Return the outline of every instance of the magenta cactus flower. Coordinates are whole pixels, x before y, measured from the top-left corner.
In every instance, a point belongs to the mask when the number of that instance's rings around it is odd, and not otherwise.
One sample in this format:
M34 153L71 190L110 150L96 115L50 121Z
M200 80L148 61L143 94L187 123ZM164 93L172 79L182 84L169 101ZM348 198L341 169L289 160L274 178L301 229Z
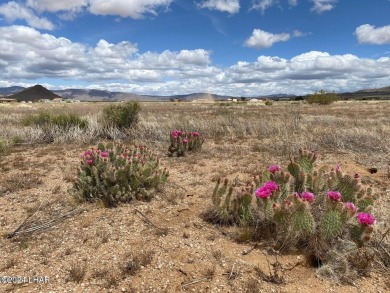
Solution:
M357 211L357 207L351 202L345 202L344 205L347 210L352 214L353 214Z
M268 169L270 173L274 173L281 170L281 167L278 165L273 165L269 166L269 169Z
M329 199L333 200L334 201L339 201L341 199L341 195L340 192L334 191L328 191L327 195Z
M188 139L186 138L184 138L183 141L184 144L187 144L188 143Z
M195 131L196 132L192 132L192 135L196 137L198 137L200 135L199 132Z
M278 189L279 187L279 186L276 182L272 181L270 181L266 182L263 186L264 187L270 190L272 191L270 192L272 192Z
M91 150L88 150L84 152L83 157L91 156L93 154Z
M271 196L273 192L277 190L279 188L278 184L273 181L268 181L261 187L257 189L255 193L257 197L262 198L267 198Z
M94 161L92 160L94 159L87 159L86 162L88 165L92 165Z
M357 214L357 218L360 224L365 225L371 225L375 224L376 220L374 216L368 213L361 212Z
M272 195L272 191L270 189L266 188L264 186L259 188L255 191L256 196L263 199L270 197Z
M315 198L315 195L313 193L309 192L302 192L301 195L302 200L310 202L313 202Z
M109 152L105 151L101 151L103 152L100 152L100 157L105 158L107 158L109 156Z

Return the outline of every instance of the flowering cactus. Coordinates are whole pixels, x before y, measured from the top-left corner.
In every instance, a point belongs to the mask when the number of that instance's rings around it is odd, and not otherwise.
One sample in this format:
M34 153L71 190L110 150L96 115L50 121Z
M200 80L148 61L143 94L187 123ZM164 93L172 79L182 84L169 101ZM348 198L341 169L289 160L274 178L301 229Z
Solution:
M204 141L204 137L197 131L192 131L188 132L180 130L172 130L170 133L170 145L168 149L168 156L184 156L186 152L190 152L199 151L202 147Z
M159 158L157 158L144 146L131 146L127 147L120 143L108 143L107 145L99 144L97 149L92 148L84 152L81 156L81 163L78 171L77 178L72 189L73 194L80 200L91 201L99 200L106 206L113 206L120 202L129 201L134 198L140 200L149 200L153 195L154 190L161 184L165 183L169 175L165 168L163 171L159 167Z
M280 227L281 230L288 230L297 233L316 234L324 241L338 237L351 224L353 216L358 212L363 212L373 204L375 197L371 196L371 189L364 190L360 184L360 174L355 174L353 178L348 175L343 174L340 166L336 166L336 168L329 173L325 173L325 168L315 170L314 165L317 158L316 153L300 150L298 156L293 159L288 166L288 171L293 180L282 180L278 181L278 186L279 190L284 190L290 193L286 198L274 196L261 184L270 178L274 179L282 172L282 168L276 165L272 165L268 168L268 172L262 173L257 180L257 184L262 186L256 190L256 196L261 200L260 204L263 208L265 218L272 218L277 222L281 217L280 212L285 212L288 219L282 223L285 227ZM286 200L291 203L288 209L277 209L277 214L273 208L273 214L270 215L269 200L273 200L273 206L279 207L286 206ZM366 219L361 216L363 222ZM285 174L284 178L289 178Z
M254 219L252 201L253 185L249 184L239 190L234 190L236 191L233 195L234 188L231 184L229 187L229 182L226 178L221 185L221 179L218 179L212 196L213 206L213 210L205 216L207 219L213 222L225 225L229 224L250 225Z
M242 206L232 208L232 201L239 196L239 192L225 181L221 188L219 180L213 196L214 208L226 219L243 219L243 210L250 211L252 221L239 221L258 226L263 221L268 229L275 229L265 234L272 235L281 243L304 243L309 250L316 258L325 260L329 251L333 249L338 241L353 241L356 247L361 246L367 241L371 239L375 218L369 213L376 198L370 188L364 189L360 182L360 175L356 174L352 177L343 173L339 165L328 173L326 166L316 170L314 164L318 156L312 152L300 150L298 155L289 163L286 172L280 165L272 165L265 171L257 173L248 185L254 187L251 196L257 200L248 199L244 202L237 202ZM228 194L224 197L217 196L218 194ZM230 220L230 224L238 222Z

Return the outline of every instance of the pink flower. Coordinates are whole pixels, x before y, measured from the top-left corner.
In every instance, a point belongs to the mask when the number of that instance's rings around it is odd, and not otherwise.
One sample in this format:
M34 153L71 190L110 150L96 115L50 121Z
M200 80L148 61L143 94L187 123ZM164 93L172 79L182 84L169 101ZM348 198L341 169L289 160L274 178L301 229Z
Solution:
M196 137L198 137L200 135L199 132L195 131L196 132L192 132L192 135Z
M93 154L91 150L88 150L84 152L83 156L86 157L87 156L91 156Z
M350 212L353 214L357 211L357 207L351 202L345 202L344 205L348 210Z
M262 198L267 198L271 196L273 192L279 188L278 184L277 184L273 181L268 181L261 187L257 189L255 193L257 197Z
M329 199L336 201L339 201L341 198L341 194L339 192L335 191L328 191L327 195Z
M181 135L181 131L179 130L175 130L171 131L171 136L176 139L177 137Z
M103 158L107 158L109 156L109 152L103 151L100 153L100 156Z
M271 165L268 170L269 170L270 173L274 173L281 170L281 167L278 165Z
M362 212L357 214L357 218L360 223L360 224L365 225L371 225L375 223L376 221L375 217L372 215L368 213L367 213Z
M256 196L263 199L266 198L270 197L272 195L272 191L271 190L266 188L264 186L259 188L255 191Z
M313 193L309 192L302 192L301 195L302 200L310 202L313 202L315 198L315 195Z
M188 143L188 139L186 138L184 138L183 141L184 144Z
M92 165L94 161L92 160L94 159L87 159L86 162L88 165Z
M270 190L272 191L270 192L272 192L278 189L279 187L277 183L273 181L269 181L267 182L262 186L264 187Z

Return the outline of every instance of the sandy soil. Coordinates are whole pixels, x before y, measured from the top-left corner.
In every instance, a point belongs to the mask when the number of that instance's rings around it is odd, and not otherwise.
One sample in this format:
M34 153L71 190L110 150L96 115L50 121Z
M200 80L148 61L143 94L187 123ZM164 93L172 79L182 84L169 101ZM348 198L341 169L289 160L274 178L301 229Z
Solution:
M276 257L266 244L250 242L239 243L235 240L238 228L216 226L204 221L200 215L207 210L216 178L222 174L231 178L248 175L254 170L271 162L272 158L263 158L242 144L218 157L211 156L213 150L229 146L210 143L204 145L202 152L183 158L167 158L161 150L162 164L170 170L169 182L150 203L136 202L109 209L92 204L75 205L66 191L71 187L81 152L89 146L75 147L53 145L16 148L0 161L0 234L4 236L15 230L30 216L27 222L33 226L46 223L76 208L76 212L60 220L48 229L26 235L21 235L8 239L0 237L0 276L30 277L31 283L8 284L5 278L0 285L0 292L367 292L390 292L389 276L374 271L349 285L343 285L316 276L316 268L311 267L298 252ZM367 182L376 183L383 195L380 200L381 205L390 206L388 180L382 171L371 175L367 170L368 166L360 165L351 155L325 155L320 156L320 163L335 164L339 162L344 170L361 173ZM271 266L278 260L284 272L279 272L285 281L281 284L276 284L261 276L261 272L269 276ZM33 277L47 277L46 282L38 283ZM241 153L239 161L233 153Z

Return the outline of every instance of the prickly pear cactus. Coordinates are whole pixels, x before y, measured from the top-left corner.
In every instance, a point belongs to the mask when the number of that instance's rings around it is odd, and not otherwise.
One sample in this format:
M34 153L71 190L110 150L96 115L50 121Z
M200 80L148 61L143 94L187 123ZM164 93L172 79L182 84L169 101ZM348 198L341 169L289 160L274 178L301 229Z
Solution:
M198 151L201 149L204 142L204 136L197 131L188 131L190 132L179 130L172 130L169 135L170 141L170 145L168 148L168 156L185 156L187 152L193 152Z
M324 268L329 268L335 272L348 272L349 268L348 259L344 253L342 259L334 258L335 252L340 252L337 243L343 243L352 248L345 253L350 254L363 246L371 239L374 228L375 220L371 213L377 195L369 188L363 187L358 174L351 176L342 172L340 166L332 170L328 165L317 169L314 165L318 155L301 149L297 156L287 165L287 170L277 165L272 165L266 170L257 172L252 178L249 188L237 190L230 185L226 179L223 183L218 182L213 194L213 205L220 222L239 224L249 229L250 225L256 225L254 229L262 228L256 232L262 234L255 236L269 235L278 243L284 246L299 244L300 248L304 247L306 253L324 264ZM254 194L256 201L251 200Z
M169 176L169 172L165 169L160 169L159 164L159 158L155 157L145 146L131 146L127 147L120 143L111 143L105 144L99 143L97 149L92 148L84 152L81 157L81 161L76 180L71 191L77 199L88 201L101 201L104 206L110 207L115 205L119 202L129 201L134 198L140 200L150 200L153 196L155 189L159 186L164 184Z
M212 221L225 225L237 224L245 226L250 224L254 220L252 202L253 187L249 184L237 191L229 182L226 178L221 185L221 179L218 179L216 186L215 186L212 198L213 202L213 209L209 218Z
M335 209L333 210L329 210L324 213L321 218L320 226L319 227L320 231L320 235L321 235L323 239L329 239L337 237L342 232L343 224L342 220L341 213L339 210Z

